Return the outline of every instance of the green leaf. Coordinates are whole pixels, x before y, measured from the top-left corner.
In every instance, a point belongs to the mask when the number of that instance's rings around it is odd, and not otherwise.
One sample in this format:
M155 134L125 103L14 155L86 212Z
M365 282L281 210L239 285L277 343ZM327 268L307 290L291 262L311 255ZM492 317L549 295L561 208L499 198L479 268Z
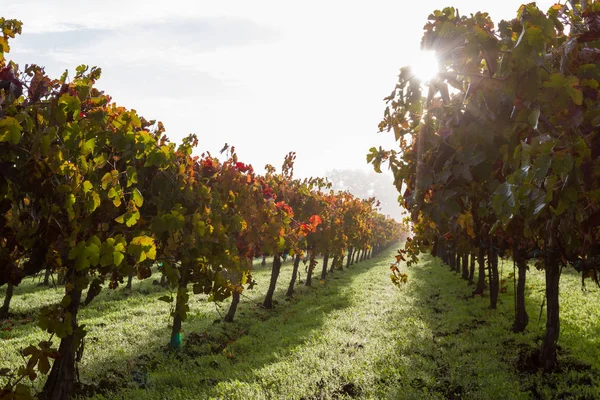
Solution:
M99 246L95 244L91 244L86 247L86 256L91 266L95 266L99 264L100 252Z
M65 200L64 205L65 208L69 208L73 206L76 203L76 199L75 195L71 193L72 194L67 195Z
M83 189L84 193L88 193L93 187L92 183L88 180L87 180L83 182Z
M6 116L0 119L0 142L9 142L17 145L20 141L22 128L18 121L15 118Z
M101 244L100 249L100 264L103 266L107 266L112 265L119 266L124 258L123 252L125 249L126 242L120 234L115 238L108 238L105 242Z
M128 212L129 216L125 219L125 223L127 227L130 227L136 224L140 217L140 213L137 211L133 211L135 212Z
M100 265L103 267L105 267L113 264L114 260L114 252L113 247L106 242L102 244L101 248Z
M93 236L89 237L86 243L88 244L86 245L95 245L99 248L101 244L101 241L97 235L91 235Z
M284 250L285 246L285 238L281 236L278 238L277 249L280 253L281 252Z
M562 74L558 73L552 73L554 74L550 75L550 79L544 82L543 86L550 88L558 89L563 88L569 85L569 83L565 77Z
M22 383L18 383L15 388L15 400L32 400L34 399L30 392L29 388L25 385Z
M115 266L119 266L122 262L124 258L124 254L122 252L116 251L114 252L113 253L113 261Z
M105 166L106 162L106 157L104 153L102 153L95 157L94 160L95 168L102 168Z
M552 211L558 216L565 212L569 207L570 206L570 202L568 200L561 196L559 199L558 204L556 208L551 207Z
M60 96L59 100L59 104L65 106L65 111L75 112L79 112L79 110L81 102L78 98L68 94L64 94Z
M461 210L459 205L457 201L453 199L448 201L443 205L443 209L446 215L451 218L452 217L457 216L459 215Z
M513 191L513 185L507 182L499 184L494 192L493 197L492 205L494 210L497 215L499 220L504 224L508 223L514 216L513 211L516 205L516 200Z
M84 157L85 156L93 152L95 147L95 143L96 139L94 138L90 138L92 139L88 139L82 146L81 149L81 153Z
M544 201L544 197L542 196L540 201L538 201L535 207L534 211L534 215L538 215L546 206L547 205Z
M537 129L539 120L540 112L540 110L538 109L534 109L529 115L528 120L529 124L535 129Z
M127 186L125 187L129 187L134 184L138 183L138 175L137 171L134 167L130 166L128 166L126 171L127 177Z
M114 244L113 245L115 250L120 252L125 251L125 250L127 243L123 236L124 235L118 234L120 235L115 236L115 238L109 238L114 241L110 243Z
M114 170L111 171L104 174L101 180L102 187L103 189L107 189L109 185L113 185L117 182L118 175L118 171Z
M540 181L545 178L552 163L552 157L548 154L544 153L537 157L534 163L533 168L533 177L536 181Z
M90 263L88 259L87 258L83 256L80 256L76 258L75 263L75 269L79 271L87 269L90 267Z
M569 92L571 98L573 102L577 105L582 105L583 101L583 94L581 90L573 88Z
M90 213L94 211L100 206L101 202L100 195L96 192L92 192L91 198L88 203L88 212Z
M50 369L50 364L47 356L42 356L39 358L38 365L38 369L42 374L47 375Z
M578 137L573 145L573 153L575 156L575 164L578 168L580 166L585 158L589 158L591 155L591 151L584 139L582 137Z
M125 223L127 227L130 227L136 224L140 217L140 213L138 211L130 212L132 211L128 211L120 216L119 216L115 218L115 221L119 223Z
M556 188L555 187L558 181L558 176L556 175L549 175L544 181L544 186L546 190L545 200L548 204L549 203L551 202L553 197L553 193Z
M43 135L40 141L40 148L42 155L47 156L49 152L51 142L50 140L50 136L48 135Z
M574 165L574 161L572 156L569 152L561 156L555 156L552 162L552 168L554 173L561 174L566 174L570 173Z
M84 101L86 100L89 95L90 91L90 87L86 85L79 85L76 87L79 100L83 102Z
M367 163L372 163L376 172L381 173L381 157L376 147L369 148L369 152L366 157Z
M85 73L89 68L88 66L84 64L80 64L80 65L76 67L76 71L77 75L81 75Z
M143 204L143 197L140 191L136 188L135 188L132 193L132 198L134 202L137 207L141 207Z
M198 236L204 236L206 232L206 223L203 221L197 221L195 224L195 231ZM234 219L234 223L236 222ZM240 225L241 227L241 223L240 221ZM241 230L240 228L238 231Z
M527 37L527 41L530 46L534 48L543 48L544 44L544 38L542 34L542 29L537 26L529 25L527 31L526 35Z
M85 248L85 242L81 241L80 240L75 247L71 248L68 254L68 258L69 260L73 260L77 258L80 254L82 254Z
M78 270L84 270L96 265L100 262L100 239L96 236L92 236L87 242L81 241L77 243L77 245L70 250L68 256L70 260L74 260L75 268Z
M148 236L139 236L132 239L128 246L127 253L133 256L137 264L147 259L155 259L156 255L156 247L154 243L154 239Z

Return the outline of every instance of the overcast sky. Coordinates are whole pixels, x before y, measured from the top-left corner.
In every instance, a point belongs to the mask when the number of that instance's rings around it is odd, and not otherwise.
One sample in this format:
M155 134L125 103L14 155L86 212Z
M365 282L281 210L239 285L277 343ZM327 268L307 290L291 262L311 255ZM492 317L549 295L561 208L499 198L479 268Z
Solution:
M393 135L376 133L384 108L383 98L393 90L399 69L418 54L422 28L432 10L452 5L463 14L480 10L489 12L495 21L514 17L521 2L513 0L497 1L325 1L262 1L256 0L224 1L106 0L98 1L0 0L3 17L20 19L24 24L24 34L14 41L10 58L22 65L33 62L44 66L56 78L66 69L73 71L78 64L98 65L104 71L98 86L112 96L118 104L135 109L148 119L158 119L165 123L169 137L176 142L189 133L196 133L200 140L199 152L207 150L217 154L225 142L235 145L242 161L251 163L260 171L267 162L279 167L286 152L297 151L296 173L301 176L323 176L328 169L368 168L364 157L371 146L393 146ZM554 2L539 0L538 5L545 10Z

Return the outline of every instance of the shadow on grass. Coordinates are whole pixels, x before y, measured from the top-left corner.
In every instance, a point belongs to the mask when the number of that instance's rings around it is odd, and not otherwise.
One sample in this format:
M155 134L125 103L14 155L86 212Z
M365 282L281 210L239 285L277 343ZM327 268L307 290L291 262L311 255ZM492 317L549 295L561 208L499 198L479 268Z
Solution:
M330 274L324 285L315 279L312 288L299 284L293 298L289 299L285 297L291 273L291 263L282 272L275 295L279 305L272 310L266 310L258 305L265 294L261 291L251 292L240 304L235 323L220 323L207 326L205 330L186 335L184 348L179 351L160 354L150 360L140 360L143 365L134 375L143 375L143 384L138 385L139 389L129 389L119 395L114 393L115 398L154 398L143 390L149 380L157 398L169 398L182 387L193 387L197 398L203 398L222 382L253 383L260 379L255 372L279 360L280 355L300 349L317 333L331 313L350 307L354 301L345 287L369 272L371 267L381 260L376 258ZM260 283L262 287L268 286L268 271L262 273Z
M134 281L133 290L126 289L122 286L115 290L104 289L97 298L79 311L79 323L87 326L86 348L83 357L83 362L79 365L81 379L86 382L93 381L107 390L122 386L123 382L115 383L125 378L130 379L129 373L132 367L127 363L135 360L138 356L160 351L162 344L168 343L169 331L168 326L170 322L168 305L156 299L168 289L152 284L152 278L141 281ZM41 308L47 305L56 303L62 296L65 287L59 287L56 292L49 293L45 296L36 291L36 295L26 294L20 300L21 306L27 306L27 312L16 315L25 318L11 321L0 322L3 351L8 351L12 356L27 345L37 343L41 340L47 340L49 336L37 327L37 317ZM34 384L36 389L40 389L45 377L41 376ZM209 325L205 318L196 318L196 324ZM137 319L141 325L136 327L131 321ZM192 303L202 302L198 295ZM58 339L54 338L54 344L58 347ZM198 315L193 309L191 316Z
M39 280L35 278L25 278L19 285L14 287L14 294L16 295L33 294L41 291L54 290L60 290L61 286L52 284L46 285L40 284ZM7 286L5 285L0 288L0 297L4 297L6 293Z
M529 280L537 285L527 291L526 306L531 321L525 333L516 334L511 331L514 314L514 300L511 281L507 286L507 292L500 294L497 310L489 310L489 297L475 298L471 296L472 288L438 260L426 255L420 265L410 269L410 293L415 297L411 312L420 318L421 337L407 337L398 349L406 359L399 368L410 366L399 380L399 390L427 393L422 398L541 399L574 398L587 399L597 399L599 391L598 371L590 365L577 360L577 354L572 347L562 347L559 354L560 369L553 374L544 374L536 370L528 369L527 356L540 347L546 315L538 322L541 300L539 291L541 287L538 277ZM578 321L561 318L562 330L574 329ZM594 337L582 337L578 347L596 346ZM406 329L404 320L398 319L391 329ZM390 360L380 360L382 366Z
M64 285L53 285L49 286L39 285L40 278L34 277L28 277L20 285L15 287L8 318L3 319L25 319L29 317L37 318L41 309L48 305L58 303L64 293ZM132 289L126 289L124 284L113 290L107 288L105 283L100 294L87 306L81 309L100 310L107 310L118 309L118 303L128 298L143 298L175 290L152 283L160 279L160 272L155 272L151 277L141 280L134 279ZM263 274L271 271L271 265L262 266L255 259L254 264L255 273ZM282 268L292 267L292 260L290 256L286 261L282 263ZM3 299L6 293L6 285L0 288L0 299ZM289 282L278 282L278 286L287 288ZM48 296L56 296L56 301L47 302ZM84 300L87 292L84 292L83 296ZM43 300L46 304L38 304ZM33 299L30 295L34 295Z
M80 323L87 325L86 350L83 363L80 367L82 381L87 382L95 381L93 385L84 384L80 387L79 394L103 393L108 390L122 387L138 375L140 368L145 369L157 363L153 354L159 354L158 359L168 359L177 355L166 351L162 344L168 343L170 319L167 305L156 298L170 289L152 284L161 275L155 273L152 277L141 281L135 280L132 289L125 289L123 284L116 291L105 288L89 305L81 309L79 315ZM0 326L5 330L2 334L2 339L7 340L24 337L33 333L36 337L43 334L36 326L40 310L47 305L56 303L62 296L65 287L52 288L37 286L33 279L29 279L20 287L16 287L14 300L20 301L17 313L10 316L19 320L7 321ZM217 314L207 307L195 307L194 303L204 303L206 296L193 296L190 320L183 329L208 329ZM152 318L154 330L145 327L142 335L135 332L139 327L131 326L131 333L111 329L127 321L127 315L123 315L124 309L128 315L133 316L139 313L144 318ZM148 301L154 303L153 309L158 304L160 309L156 315L143 316ZM111 343L104 340L107 335L119 336L120 343ZM262 276L270 272L270 266L266 266L256 273ZM19 342L12 345L23 348L26 344ZM283 267L292 266L289 259ZM43 378L35 384L40 385ZM137 338L132 342L131 337ZM157 316L161 321L156 321Z
M63 285L55 288L45 286L39 287L33 283L15 287L15 292L11 304L8 318L0 319L0 323L10 320L16 320L20 323L14 324L29 330L31 325L35 325L38 317L42 309L50 305L57 304L64 294L65 289ZM88 305L81 308L81 312L85 313L87 310L101 312L115 310L120 310L119 303L129 298L136 299L141 303L147 300L149 296L153 296L163 293L168 292L168 289L160 286L151 284L152 278L149 278L142 281L138 281L134 284L132 289L125 289L123 285L116 289L112 290L107 288L103 288L102 292ZM84 300L87 292L84 292L83 296ZM4 295L0 292L0 298ZM20 334L15 331L15 335ZM48 300L54 298L54 300Z
M214 313L206 313L185 323L185 347L177 352L168 351L160 345L168 340L167 322L156 321L157 316L147 315L156 322L139 336L123 331L124 348L103 344L104 326L122 321L121 308L126 306L128 315L143 311L145 302L154 301L162 289L151 285L151 279L135 284L132 294L107 291L92 303L84 314L89 324L88 347L105 347L100 356L87 355L82 378L94 384L83 385L78 392L83 396L102 394L109 398L133 399L160 398L189 398L189 393L195 393L196 398L208 398L224 383L234 388L239 385L246 398L262 398L271 383L265 380L265 374L275 370L272 366L291 354L302 353L336 311L350 308L357 299L346 289L352 282L361 281L382 258L376 258L331 274L324 285L315 279L312 288L299 284L295 296L288 300L284 297L291 273L291 262L284 264L275 295L278 304L273 311L260 307L269 280L270 265L254 267L259 287L244 296L239 308L236 323L212 323ZM554 374L523 373L523 354L539 347L544 321L537 323L541 302L540 281L529 277L534 287L527 290L527 302L530 324L525 334L513 334L510 330L514 315L512 285L508 282L508 292L500 295L498 310L489 310L489 297L471 298L472 288L436 259L424 257L421 264L410 269L409 283L394 293L392 306L385 305L383 326L396 337L395 349L374 361L380 386L388 389L379 398L425 399L430 398L527 399L582 398L597 399L600 391L596 368L574 361L582 349L595 348L593 328L588 328L574 347L571 341L561 349L562 370ZM562 332L577 331L577 320L562 317ZM352 385L337 392L340 397L361 396ZM504 276L513 271L504 264ZM382 288L376 284L374 294ZM301 375L307 371L291 371Z

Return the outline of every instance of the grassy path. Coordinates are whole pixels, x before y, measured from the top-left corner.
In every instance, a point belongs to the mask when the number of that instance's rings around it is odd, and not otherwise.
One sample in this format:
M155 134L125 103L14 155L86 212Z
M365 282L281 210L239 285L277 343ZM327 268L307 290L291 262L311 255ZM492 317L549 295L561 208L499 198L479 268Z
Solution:
M186 347L175 354L160 347L168 340L168 307L156 300L161 290L148 281L134 284L134 291L107 291L85 311L83 322L89 325L91 341L80 368L83 379L98 399L392 399L600 399L600 344L600 290L588 284L589 291L582 292L578 275L565 271L561 283L561 370L549 376L528 370L526 355L539 345L545 321L537 319L543 297L543 274L532 270L528 277L527 301L530 323L526 333L515 335L509 331L513 317L512 264L505 262L503 270L505 293L501 294L498 311L488 310L488 298L471 298L472 288L436 260L425 256L419 266L409 269L409 283L398 289L389 282L389 266L395 250L391 249L379 257L334 273L324 284L317 281L312 289L299 284L296 296L291 300L284 297L291 270L289 261L284 266L275 298L278 303L274 311L265 310L258 306L268 285L269 267L256 267L257 287L242 298L236 322L232 324L212 323L218 316L213 305L201 297L194 298L190 320L184 324ZM10 355L11 351L37 336L37 329L23 323L7 334L15 336L0 342L0 355ZM53 294L31 289L28 300L14 305L18 313L45 302ZM18 336L19 329L26 334L24 339Z
M399 297L399 291L389 283L388 271L393 252L389 250L384 256L352 266L349 270L337 271L324 284L317 282L314 288L301 287L293 300L283 300L284 284L280 287L277 299L280 305L273 311L264 310L255 305L262 296L255 292L242 303L238 321L233 324L220 324L210 327L206 335L194 335L188 338L187 355L179 359L165 356L149 375L146 389L127 390L108 398L131 399L199 399L212 398L235 399L289 399L370 397L379 398L387 391L385 381L398 373L388 366L389 355L394 352L396 333L386 327L392 316L392 309ZM257 274L258 283L266 282L267 274ZM287 283L287 276L280 281Z

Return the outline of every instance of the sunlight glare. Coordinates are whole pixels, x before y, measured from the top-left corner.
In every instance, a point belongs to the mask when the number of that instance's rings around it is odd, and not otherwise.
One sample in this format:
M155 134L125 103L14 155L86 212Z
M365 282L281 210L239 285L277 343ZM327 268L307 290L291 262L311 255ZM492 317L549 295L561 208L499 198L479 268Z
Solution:
M415 77L419 79L423 83L427 82L434 78L439 72L439 62L436 55L434 51L427 51L425 52L421 52L415 56L413 63L411 63L411 69Z

